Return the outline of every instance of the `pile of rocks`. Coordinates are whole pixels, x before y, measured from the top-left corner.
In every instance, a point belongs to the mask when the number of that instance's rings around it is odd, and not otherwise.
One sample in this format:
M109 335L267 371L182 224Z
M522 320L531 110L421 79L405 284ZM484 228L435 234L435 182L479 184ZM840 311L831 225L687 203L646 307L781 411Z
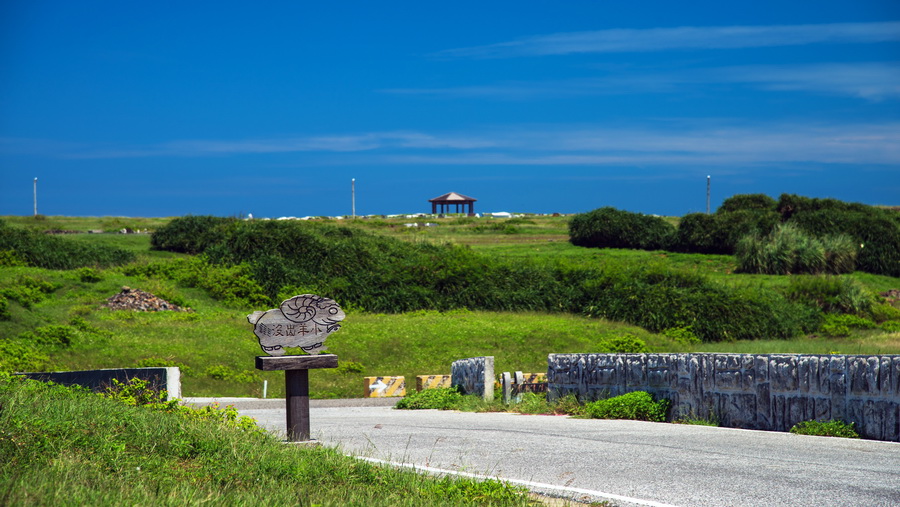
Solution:
M125 286L123 286L121 292L107 299L107 303L102 306L115 310L152 311L192 311L187 308L183 308L168 302L150 293Z

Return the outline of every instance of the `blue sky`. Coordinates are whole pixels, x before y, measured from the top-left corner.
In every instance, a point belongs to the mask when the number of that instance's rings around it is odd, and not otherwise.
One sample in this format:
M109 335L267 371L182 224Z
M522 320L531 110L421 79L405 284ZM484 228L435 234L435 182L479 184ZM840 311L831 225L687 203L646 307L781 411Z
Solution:
M31 215L33 180L38 177L38 212L49 215L174 216L188 214L277 216L343 215L351 212L351 179L356 178L356 214L430 212L429 198L453 191L477 198L476 211L574 213L606 206L646 213L677 215L706 210L706 179L711 175L713 208L736 193L797 194L873 204L900 205L900 1L673 2L669 1L367 2L159 2L6 0L0 3L0 215Z

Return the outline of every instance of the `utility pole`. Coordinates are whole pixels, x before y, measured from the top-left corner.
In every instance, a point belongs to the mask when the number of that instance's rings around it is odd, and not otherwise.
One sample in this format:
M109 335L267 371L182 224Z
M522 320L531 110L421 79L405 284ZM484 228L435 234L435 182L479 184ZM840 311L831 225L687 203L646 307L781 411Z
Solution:
M37 184L38 178L34 178L34 216L36 219L38 214L37 199Z
M356 217L355 204L355 178L351 178L351 199L352 213L352 217L355 218Z
M706 207L706 213L710 215L710 180L711 176L709 174L707 177L707 186Z

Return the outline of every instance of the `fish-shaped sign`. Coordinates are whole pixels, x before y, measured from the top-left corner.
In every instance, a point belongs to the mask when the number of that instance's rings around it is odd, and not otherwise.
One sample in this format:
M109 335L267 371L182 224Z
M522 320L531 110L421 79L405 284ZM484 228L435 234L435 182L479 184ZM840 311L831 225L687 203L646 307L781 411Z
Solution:
M254 325L254 333L257 337L263 351L272 356L284 356L286 347L298 347L310 354L318 354L326 349L324 342L331 333L341 328L339 324L346 316L337 303L332 299L310 294L304 294L293 297L282 302L279 308L254 312L247 316L249 322Z

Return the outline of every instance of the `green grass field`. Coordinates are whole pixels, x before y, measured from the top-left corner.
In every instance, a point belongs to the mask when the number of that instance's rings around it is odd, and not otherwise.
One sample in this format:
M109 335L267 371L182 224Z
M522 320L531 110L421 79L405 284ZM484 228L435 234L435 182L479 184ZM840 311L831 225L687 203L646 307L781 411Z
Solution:
M18 284L24 277L53 283L56 289L27 308L14 301L9 301L10 320L0 321L0 338L10 338L55 325L69 326L71 333L70 344L40 343L41 332L31 350L48 355L47 368L62 370L179 364L184 370L183 391L184 396L261 396L263 381L268 381L269 397L283 396L283 374L254 370L254 356L262 354L245 316L252 311L268 309L227 306L200 289L184 287L166 279L125 276L121 267L96 270L99 280L86 282L78 272L0 266L0 289ZM548 353L597 352L605 339L628 335L642 339L653 352L679 352L900 354L900 333L874 329L853 329L849 337L804 336L789 340L760 339L749 341L688 344L626 324L570 314L510 313L459 310L449 312L423 311L400 314L375 314L348 308L343 328L328 339L327 346L347 366L334 370L318 370L311 375L313 397L362 397L363 376L404 375L411 389L415 375L446 374L455 359L485 355L494 355L497 371L545 371ZM532 217L505 220L452 217L433 220L438 227L404 227L409 219L363 219L334 221L411 241L452 242L465 245L482 254L509 259L529 259L551 264L560 262L589 265L660 263L675 269L699 272L727 284L760 285L774 290L788 285L789 276L735 275L732 256L579 248L566 242L566 217ZM168 219L66 218L4 217L9 223L46 229L86 230L128 227L153 230ZM137 288L192 308L192 313L151 313L116 311L100 308L107 298L119 292L122 286ZM69 239L124 248L138 253L137 264L184 256L149 250L149 234L66 234ZM874 293L900 287L900 279L861 273L848 274Z

